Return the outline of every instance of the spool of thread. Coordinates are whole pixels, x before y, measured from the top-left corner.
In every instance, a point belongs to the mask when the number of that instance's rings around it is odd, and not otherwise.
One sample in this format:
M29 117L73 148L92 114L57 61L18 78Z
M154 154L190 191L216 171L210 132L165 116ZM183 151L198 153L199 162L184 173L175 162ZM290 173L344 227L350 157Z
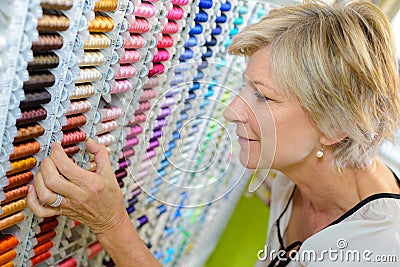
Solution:
M61 35L57 34L40 34L37 42L32 42L32 47L30 48L34 51L53 50L57 50L62 48L64 43L63 38Z
M84 84L80 84L75 86L75 91L71 92L70 91L70 96L69 96L71 100L85 98L93 96L95 93L95 89L92 83L86 83Z
M68 146L64 147L64 151L68 156L72 156L78 153L79 153L80 149L79 146L75 145L70 145L72 146Z
M155 14L155 8L152 4L144 2L142 2L142 3L139 7L135 8L134 15L139 17L148 18L153 17Z
M56 0L41 0L40 5L41 3L42 8L50 9L63 10L69 10L72 8L73 4L73 0L62 0L64 1Z
M135 224L138 229L142 227L144 224L148 223L148 219L146 215L144 215L140 217L134 222L136 222Z
M159 49L157 54L155 55L154 56L152 62L160 62L169 60L170 56L170 53L167 51L169 50Z
M85 52L83 57L81 58L79 58L78 63L79 66L98 66L104 64L105 60L104 54L100 52L96 51L88 51L90 52Z
M29 91L25 93L25 100L21 101L20 104L20 108L30 108L39 106L43 104L47 104L47 103L51 102L51 95L48 91L44 90L41 90L37 92L29 92Z
M208 13L204 12L205 11L201 11L195 15L194 21L197 22L207 22L209 17L208 18Z
M180 20L182 19L184 15L184 11L181 7L177 6L173 6L173 8L169 10L167 15L167 19L176 20Z
M75 130L70 130L65 132L63 140L61 142L61 146L66 146L80 142L82 142L86 140L86 133L83 131L79 129Z
M185 43L184 47L187 48L193 47L198 45L198 41L196 37L192 36L190 36L188 40Z
M25 199L20 199L20 200L4 205L2 205L1 210L2 208L2 213L0 214L0 218L3 218L11 214L21 211L25 208L27 204Z
M18 144L14 146L14 153L10 155L9 159L12 160L14 160L32 155L38 153L40 150L40 143L36 141L33 141L29 142Z
M101 118L101 122L104 122L117 119L122 116L122 111L120 107L116 106L113 107L98 109L99 114L100 112Z
M178 32L179 28L178 24L176 23L178 22L172 21L168 21L168 23L164 25L162 30L162 34L174 34Z
M7 172L7 176L8 176L12 174L24 171L32 168L36 166L37 160L33 157L29 157L21 159L11 162L11 170Z
M50 32L61 31L65 31L69 28L70 22L68 17L61 15L43 14L42 18L37 19L37 30L41 32Z
M222 32L222 28L220 26L216 26L216 28L212 29L211 34L214 35L220 35Z
M155 129L153 132L153 136L151 137L155 138L158 138L162 136L162 129Z
M43 135L45 131L43 127L41 125L37 124L29 126L27 126L18 128L18 133L16 137L14 139L14 143L22 142L27 140L35 138Z
M125 160L123 160L119 162L119 169L125 169L129 166L131 165L131 161L127 159Z
M133 33L145 33L149 31L150 29L150 25L149 21L143 18L137 18L134 20L129 20L130 25L128 31L128 32Z
M104 134L100 136L99 135L97 141L100 145L101 144L105 146L108 146L114 143L115 143L116 139L114 135L110 133L105 133L107 134Z
M112 31L114 27L114 23L113 19L107 16L95 16L95 19L91 21L88 22L88 28L89 32L110 32Z
M13 249L10 250L0 255L0 265L6 264L7 263L14 259L17 255L17 252Z
M117 128L118 124L116 121L112 120L110 121L104 122L99 124L96 126L97 130L97 135L101 135L101 134L115 130Z
M23 213L21 212L14 214L10 216L0 220L0 231L10 227L23 221L24 219L25 218Z
M38 227L40 231L38 232L41 233L45 232L47 231L55 229L58 226L59 222L57 219L58 218L51 218L51 219L44 221L40 223L39 223Z
M110 94L121 93L127 92L133 89L132 83L127 80L117 80L116 82L115 80L115 84L111 89Z
M110 46L111 42L110 38L107 35L103 34L98 34L92 33L94 34L90 34L90 36L88 40L85 40L84 44L84 48L85 50L102 49L108 48Z
M153 64L153 68L150 70L149 71L148 76L150 77L158 74L162 74L163 73L165 69L164 65L160 63L155 63L157 64Z
M116 179L118 179L118 180L123 178L127 176L127 171L125 170L117 170L119 171L115 172Z
M109 11L114 11L117 9L118 5L118 0L100 0L96 2L95 1L94 11L100 11L104 12Z
M115 79L128 79L134 77L136 74L136 70L134 66L132 65L121 65L119 70L115 75Z
M227 20L227 16L225 14L221 14L221 16L218 16L215 20L216 23L225 23Z
M196 23L195 26L196 27L192 27L189 32L190 35L198 35L202 33L203 32L203 28L201 24Z
M55 68L59 65L59 57L55 54L51 52L44 53L38 53L34 54L34 59L28 63L28 70L48 69Z
M47 251L37 256L30 259L32 266L35 266L42 262L43 262L51 257L51 255L50 251Z
M58 264L59 267L77 267L78 265L78 264L77 260L73 257L69 257L69 258L63 261Z
M23 87L24 91L41 89L45 87L51 87L54 85L56 80L54 75L51 72L47 71L43 71L39 72L33 72L29 74L29 80L25 82L24 83Z
M33 180L33 176L32 172L28 171L26 172L14 175L8 176L8 185L3 188L3 190L8 190L28 183Z
M56 232L53 230L48 230L50 231L43 232L35 236L37 243L37 245L41 245L47 242L52 239L56 236Z
M100 79L101 75L100 71L99 71L95 68L81 68L79 74L76 76L75 77L74 81L76 84L80 83L93 82L97 81Z
M211 8L213 5L213 4L212 0L200 0L199 5L200 8L207 9Z
M162 38L159 40L158 41L156 47L159 48L168 48L173 46L174 45L174 41L173 37L172 37L169 35L162 35Z
M72 101L71 104L70 108L66 111L66 116L82 113L89 111L91 108L91 103L87 100L80 100L78 101Z
M121 64L132 63L139 61L141 57L139 52L135 50L125 50L125 51L124 55L120 57L119 63Z
M184 6L188 4L188 0L171 0L171 3L175 5L177 5Z
M150 77L147 81L146 80L143 84L142 88L144 89L148 89L153 88L159 85L159 80L157 76L154 77Z
M67 124L62 127L62 129L63 131L75 128L82 126L86 124L86 116L85 116L81 114L79 115L74 115L67 117Z
M123 47L127 49L135 49L142 48L145 44L145 40L143 36L139 35L131 34L129 38L129 39L124 42L124 46Z
M126 139L125 143L124 150L131 148L134 146L135 146L139 143L139 139L135 137L127 139Z
M6 236L0 240L0 254L2 254L7 251L14 248L15 247L19 244L19 240L13 235L8 235Z
M49 250L53 247L53 243L52 241L48 241L44 243L43 244L37 245L33 248L34 254L33 258L34 257L36 257L45 252Z
M146 114L142 113L138 114L135 114L134 119L133 121L129 121L128 126L145 122L147 117Z
M151 103L147 101L143 101L145 102L139 102L139 107L135 112L135 114L138 114L151 109Z
M139 102L140 102L152 99L156 97L157 95L156 91L152 89L144 89L143 92L142 96L140 97Z
M229 1L225 1L227 2L221 4L220 9L222 11L226 12L231 10L231 6L232 7L230 2Z
M86 253L88 257L88 259L90 259L96 255L103 250L103 249L102 245L98 242L95 243L91 245L86 249Z

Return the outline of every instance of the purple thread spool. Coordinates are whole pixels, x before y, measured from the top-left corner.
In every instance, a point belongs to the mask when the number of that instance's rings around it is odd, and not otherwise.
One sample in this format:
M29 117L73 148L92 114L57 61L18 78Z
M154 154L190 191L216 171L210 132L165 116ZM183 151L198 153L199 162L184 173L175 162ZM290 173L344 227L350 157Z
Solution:
M157 129L161 128L167 124L167 120L163 118L164 119L161 119L157 120L156 125L154 128Z
M131 192L131 194L132 198L137 197L142 191L140 187L137 188Z
M152 141L150 142L148 150L153 150L154 148L159 146L159 141L157 140Z
M162 130L160 129L155 129L157 130L154 130L152 139L153 138L158 138L162 136Z
M171 113L171 109L168 107L164 108L161 109L161 114L156 118L159 119L166 117Z
M139 228L143 226L144 224L148 223L148 219L147 216L144 215L140 217L137 219L137 227Z
M146 154L147 158L149 159L153 158L156 154L157 153L153 150L149 150L151 151L147 151Z
M121 162L119 162L119 169L124 169L131 165L131 161L129 160L125 160Z
M127 176L127 172L126 170L123 170L119 171L115 173L116 179L121 179Z
M138 144L139 143L139 139L135 137L134 138L128 139L126 139L126 144L124 148L130 148Z
M123 157L126 158L130 157L134 155L135 155L135 150L131 149L125 149L127 150L123 150Z

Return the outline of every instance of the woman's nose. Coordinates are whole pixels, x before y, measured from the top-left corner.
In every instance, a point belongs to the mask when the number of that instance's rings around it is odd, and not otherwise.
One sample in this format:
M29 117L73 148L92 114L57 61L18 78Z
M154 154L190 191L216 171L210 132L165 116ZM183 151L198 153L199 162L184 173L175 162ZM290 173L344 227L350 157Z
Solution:
M247 115L248 105L246 101L245 101L241 95L237 95L232 101L225 109L223 113L224 118L228 121L231 122L239 122L246 123L248 120L248 113Z

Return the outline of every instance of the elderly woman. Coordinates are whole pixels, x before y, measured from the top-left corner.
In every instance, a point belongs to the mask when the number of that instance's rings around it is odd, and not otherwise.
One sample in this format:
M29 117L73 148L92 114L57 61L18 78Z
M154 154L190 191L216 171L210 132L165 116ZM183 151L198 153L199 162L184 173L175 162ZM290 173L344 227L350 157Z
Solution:
M247 56L249 60L245 75L246 85L225 111L225 118L237 125L237 133L240 146L240 161L246 168L274 168L282 173L273 182L268 241L259 266L318 266L329 263L336 266L361 265L382 263L383 257L392 255L400 259L400 182L393 172L377 158L378 147L385 138L392 138L399 125L400 109L398 72L389 21L377 7L367 2L354 2L349 4L331 6L319 3L312 3L276 9L257 24L249 26L236 36L229 50L231 54ZM89 140L86 148L95 155L97 174L83 170L71 162L58 144L53 144L50 158L43 160L40 171L35 177L35 187L30 186L28 202L36 216L66 215L88 225L118 266L158 266L158 263L140 240L126 213L119 188L110 166L105 148ZM275 156L270 158L271 149L275 149ZM52 207L40 203L53 203Z

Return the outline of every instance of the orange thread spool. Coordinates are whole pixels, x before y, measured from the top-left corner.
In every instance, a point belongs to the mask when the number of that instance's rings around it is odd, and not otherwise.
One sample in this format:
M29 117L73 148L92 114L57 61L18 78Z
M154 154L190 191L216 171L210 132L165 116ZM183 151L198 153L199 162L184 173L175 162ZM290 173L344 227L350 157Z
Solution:
M13 250L10 250L6 252L1 255L0 256L0 264L4 264L7 263L16 257L17 254L15 250L11 249Z
M56 236L56 232L53 230L52 230L36 235L37 245L40 245L45 243L50 240Z
M6 190L28 183L33 180L33 176L32 172L28 171L29 172L26 172L18 174L12 176L8 176L8 182L9 182L8 186L4 187L4 190Z
M38 19L37 30L46 32L51 31L64 31L68 29L70 24L69 18L65 16L61 15L58 15L44 14L42 18Z
M102 49L108 48L110 46L111 42L110 38L104 34L90 34L90 36L88 40L85 40L84 44L84 48L85 50Z
M51 257L51 253L48 251L46 252L41 254L35 257L31 258L32 267L33 266L34 266L42 262Z
M118 5L118 1L116 0L100 0L96 2L95 3L94 11L104 11L102 12L109 11L113 11L117 9Z
M14 236L13 235L9 235L0 240L0 254L3 254L4 252L17 246L19 243L18 239Z
M14 146L14 153L10 155L10 160L13 160L28 156L38 153L40 150L40 143L36 141L31 141L33 142L22 143L24 144L19 144Z
M14 267L13 261L12 263L11 261L7 263L0 266L1 267Z
M46 243L39 245L37 245L33 248L34 254L33 258L34 257L35 257L41 254L46 251L50 250L53 246L53 242L52 241L47 241Z
M2 204L7 203L16 199L18 199L27 196L28 188L28 186L23 186L21 187L7 191L5 193L5 199L0 203Z
M94 20L90 21L89 22L88 28L89 32L109 32L113 30L114 26L114 22L112 18L105 16L96 16Z
M2 214L0 214L0 218L3 218L9 215L17 212L23 210L26 206L27 204L25 199L21 199L21 200L16 201L6 205L2 206Z
M28 158L21 159L17 161L11 162L11 165L12 169L5 174L9 175L12 174L26 170L33 168L36 165L37 161L35 158L31 157L26 157Z
M18 223L23 221L24 219L24 215L21 211L20 213L15 214L0 220L0 231L10 227Z

